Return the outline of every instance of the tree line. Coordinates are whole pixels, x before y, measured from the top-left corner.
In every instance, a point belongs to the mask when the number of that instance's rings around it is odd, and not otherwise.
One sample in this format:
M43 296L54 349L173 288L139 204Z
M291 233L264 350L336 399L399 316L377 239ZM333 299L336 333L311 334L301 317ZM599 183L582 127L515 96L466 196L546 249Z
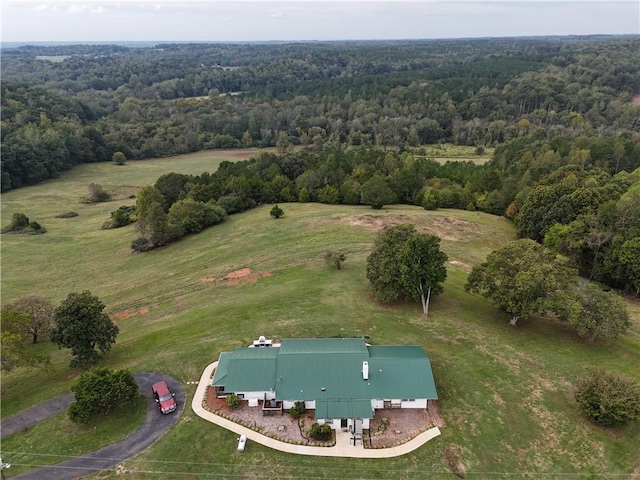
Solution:
M216 172L191 175L172 173L162 175L153 186L145 187L137 196L138 231L141 237L134 244L134 250L140 251L166 244L184 235L223 221L226 215L241 212L259 205L292 202L317 202L329 204L367 205L377 209L397 203L421 206L426 209L453 208L482 211L505 216L513 220L519 237L531 239L568 258L581 275L637 295L640 282L638 267L640 263L640 147L637 139L567 138L557 137L550 141L527 139L514 140L497 149L493 160L482 166L469 161L440 163L421 154L421 149L399 152L373 148L341 149L316 153L304 151L279 155L263 152L256 157L242 162L222 162Z

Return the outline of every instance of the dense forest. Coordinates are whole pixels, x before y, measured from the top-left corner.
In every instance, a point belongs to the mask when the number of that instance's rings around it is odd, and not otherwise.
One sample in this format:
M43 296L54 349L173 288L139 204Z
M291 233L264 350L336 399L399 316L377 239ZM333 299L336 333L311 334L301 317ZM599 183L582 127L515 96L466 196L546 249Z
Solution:
M279 155L264 153L247 162L224 162L216 172L194 176L167 174L138 194L138 233L132 248L142 252L223 221L226 216L265 203L300 201L370 205L377 209L394 202L419 205L427 209L462 208L506 216L514 221L518 236L532 239L565 256L582 275L638 296L640 289L640 37L594 37L267 44L175 44L141 48L98 46L25 47L2 50L2 190L40 182L80 163L111 160L117 151L132 160L223 147L278 146ZM444 143L496 148L492 160L485 165L462 162L439 163L427 157L422 145Z
M116 150L133 159L177 154L211 148L277 145L278 141L301 145L317 151L338 146L370 146L398 148L441 142L469 145L495 145L517 138L633 137L640 129L640 106L633 101L640 88L640 37L515 38L465 40L228 44L171 44L142 48L85 45L44 47L28 46L2 50L2 190L39 182L79 163L109 160Z

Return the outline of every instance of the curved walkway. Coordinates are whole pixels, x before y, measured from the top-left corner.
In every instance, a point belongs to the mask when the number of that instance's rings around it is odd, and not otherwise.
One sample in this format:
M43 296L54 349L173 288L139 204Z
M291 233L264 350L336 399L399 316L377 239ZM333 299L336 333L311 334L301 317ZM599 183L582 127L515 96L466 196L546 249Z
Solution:
M366 449L361 445L354 446L351 442L351 434L336 429L336 444L331 447L319 447L289 444L266 436L208 411L203 408L202 404L205 397L207 387L211 384L212 373L217 365L217 361L205 367L192 401L192 408L197 415L206 420L236 433L245 435L249 439L266 446L284 452L305 455L359 458L389 458L406 454L420 447L430 440L440 435L439 427L434 427L420 434L411 440L399 446L381 449Z
M184 387L176 380L169 376L157 373L135 373L134 377L139 387L140 391L147 399L147 413L142 425L126 439L83 456L76 457L66 461L11 477L12 479L31 480L71 480L107 469L143 451L163 435L173 425L177 422L184 408L186 400L186 393ZM73 399L73 395L69 394L16 414L2 421L2 437L17 432L49 417L64 411ZM151 391L152 384L161 380L165 380L176 397L178 408L174 413L165 416L159 411Z

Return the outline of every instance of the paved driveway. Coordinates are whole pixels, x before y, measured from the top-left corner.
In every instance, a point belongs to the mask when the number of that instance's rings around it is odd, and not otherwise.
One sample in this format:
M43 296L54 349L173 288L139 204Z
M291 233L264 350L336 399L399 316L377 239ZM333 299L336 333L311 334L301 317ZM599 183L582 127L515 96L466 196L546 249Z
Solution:
M83 456L11 477L12 479L45 480L71 480L113 467L119 463L142 452L164 434L170 427L176 423L182 414L186 399L185 389L178 381L171 377L157 373L135 373L134 377L138 383L141 393L146 397L148 409L142 426L131 435L122 441ZM9 435L65 410L73 399L72 393L16 414L2 421L2 436ZM163 415L157 407L151 392L151 384L161 380L165 380L176 397L178 409L170 415ZM10 458L2 459L10 464ZM11 470L5 470L6 474L10 474Z

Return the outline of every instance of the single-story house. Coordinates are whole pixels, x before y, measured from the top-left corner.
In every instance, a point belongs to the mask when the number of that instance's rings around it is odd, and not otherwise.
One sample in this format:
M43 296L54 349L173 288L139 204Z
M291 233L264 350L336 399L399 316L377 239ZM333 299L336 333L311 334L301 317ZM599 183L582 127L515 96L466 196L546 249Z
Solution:
M212 383L218 397L234 394L257 408L261 400L263 409L281 411L293 407L296 402L304 402L307 409L314 409L316 421L321 424L327 423L333 428L346 428L356 433L369 428L369 422L377 409L392 408L427 408L428 400L438 399L429 358L421 347L416 345L373 346L366 344L363 338L284 339L280 344L273 344L262 337L251 346L238 348L231 352L221 352Z

